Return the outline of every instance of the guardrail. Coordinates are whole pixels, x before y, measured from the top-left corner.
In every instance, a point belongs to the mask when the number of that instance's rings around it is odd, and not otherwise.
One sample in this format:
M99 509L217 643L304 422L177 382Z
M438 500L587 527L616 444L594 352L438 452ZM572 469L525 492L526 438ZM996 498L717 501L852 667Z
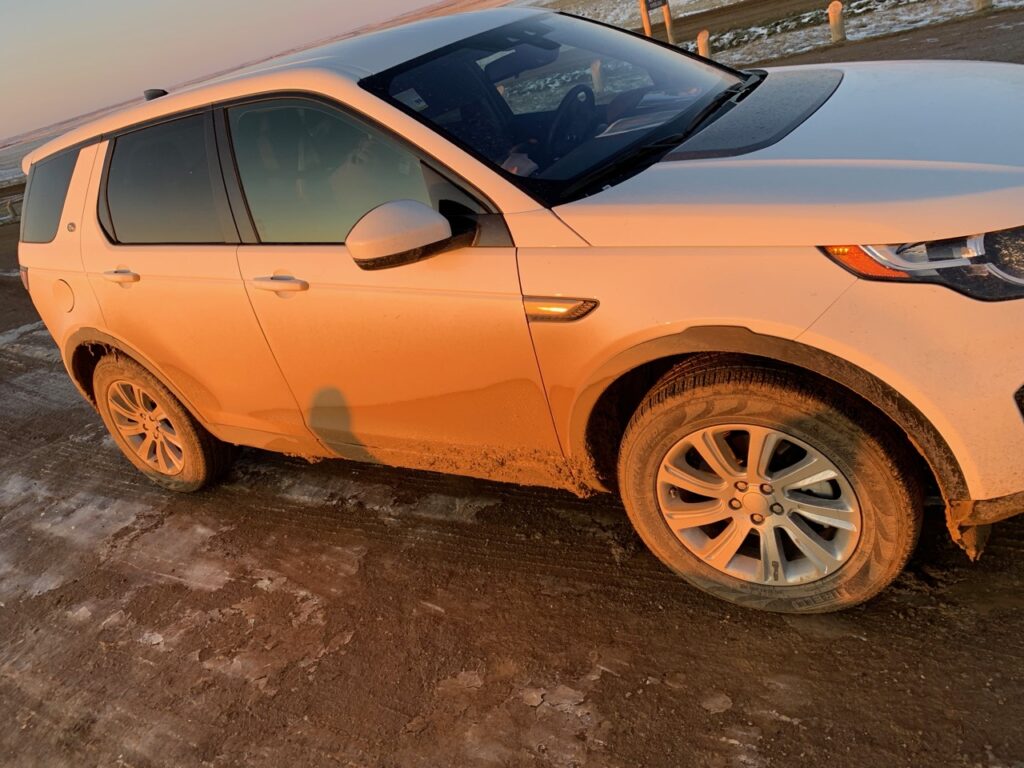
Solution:
M25 181L20 179L5 183L0 183L0 225L18 222L21 216L25 186Z

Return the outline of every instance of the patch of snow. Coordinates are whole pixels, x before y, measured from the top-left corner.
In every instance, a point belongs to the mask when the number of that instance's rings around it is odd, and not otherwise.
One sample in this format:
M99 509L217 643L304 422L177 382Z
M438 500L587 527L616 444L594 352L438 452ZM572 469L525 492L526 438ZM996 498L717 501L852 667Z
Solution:
M711 37L712 56L723 63L741 65L789 56L830 45L826 6L823 2L821 9L789 17L764 25L713 33ZM848 40L854 41L912 30L973 15L973 0L849 0L844 12ZM995 0L994 7L998 9L1024 8L1024 0ZM682 44L689 50L697 50L693 41Z
M40 320L32 323L26 324L4 332L0 334L0 347L5 347L10 344L16 342L26 335L33 333L43 328L43 324Z
M512 4L547 8L593 19L624 28L639 28L642 24L637 0L517 0ZM674 17L707 10L729 4L735 0L672 0L671 6ZM651 15L656 23L661 19L660 10Z

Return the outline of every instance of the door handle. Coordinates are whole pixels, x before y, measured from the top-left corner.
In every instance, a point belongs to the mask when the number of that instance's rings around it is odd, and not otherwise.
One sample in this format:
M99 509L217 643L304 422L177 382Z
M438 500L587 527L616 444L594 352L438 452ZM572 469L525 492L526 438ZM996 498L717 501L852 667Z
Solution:
M310 286L308 282L289 275L274 275L272 276L256 277L251 280L251 285L257 289L275 292L299 292L308 290Z
M103 277L109 281L120 284L127 284L139 282L140 275L127 269L116 269L118 270L107 271L103 273Z

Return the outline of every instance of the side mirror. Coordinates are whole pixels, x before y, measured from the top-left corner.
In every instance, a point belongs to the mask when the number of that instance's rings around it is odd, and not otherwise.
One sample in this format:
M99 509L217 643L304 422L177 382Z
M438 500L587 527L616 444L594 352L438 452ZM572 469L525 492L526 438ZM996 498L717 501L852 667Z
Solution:
M400 200L383 204L364 215L352 229L346 241L346 245L355 263L364 270L379 270L413 263L465 244L464 237L454 236L448 219L425 204L410 200Z

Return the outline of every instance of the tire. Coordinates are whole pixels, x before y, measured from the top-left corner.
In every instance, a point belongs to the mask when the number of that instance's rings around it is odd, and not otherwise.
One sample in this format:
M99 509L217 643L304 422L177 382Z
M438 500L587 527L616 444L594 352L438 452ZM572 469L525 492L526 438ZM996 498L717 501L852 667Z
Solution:
M184 407L180 402L156 377L135 361L115 353L104 357L97 363L93 376L93 391L100 416L115 442L129 461L152 482L166 489L178 492L194 492L221 478L230 466L234 455L234 448L211 435Z
M914 466L896 429L860 402L768 362L756 363L723 355L710 361L684 363L669 373L651 390L628 424L621 446L618 473L622 499L634 527L649 549L666 565L699 589L738 605L783 613L824 613L848 608L874 597L900 574L918 541L923 504L920 488L906 468Z

